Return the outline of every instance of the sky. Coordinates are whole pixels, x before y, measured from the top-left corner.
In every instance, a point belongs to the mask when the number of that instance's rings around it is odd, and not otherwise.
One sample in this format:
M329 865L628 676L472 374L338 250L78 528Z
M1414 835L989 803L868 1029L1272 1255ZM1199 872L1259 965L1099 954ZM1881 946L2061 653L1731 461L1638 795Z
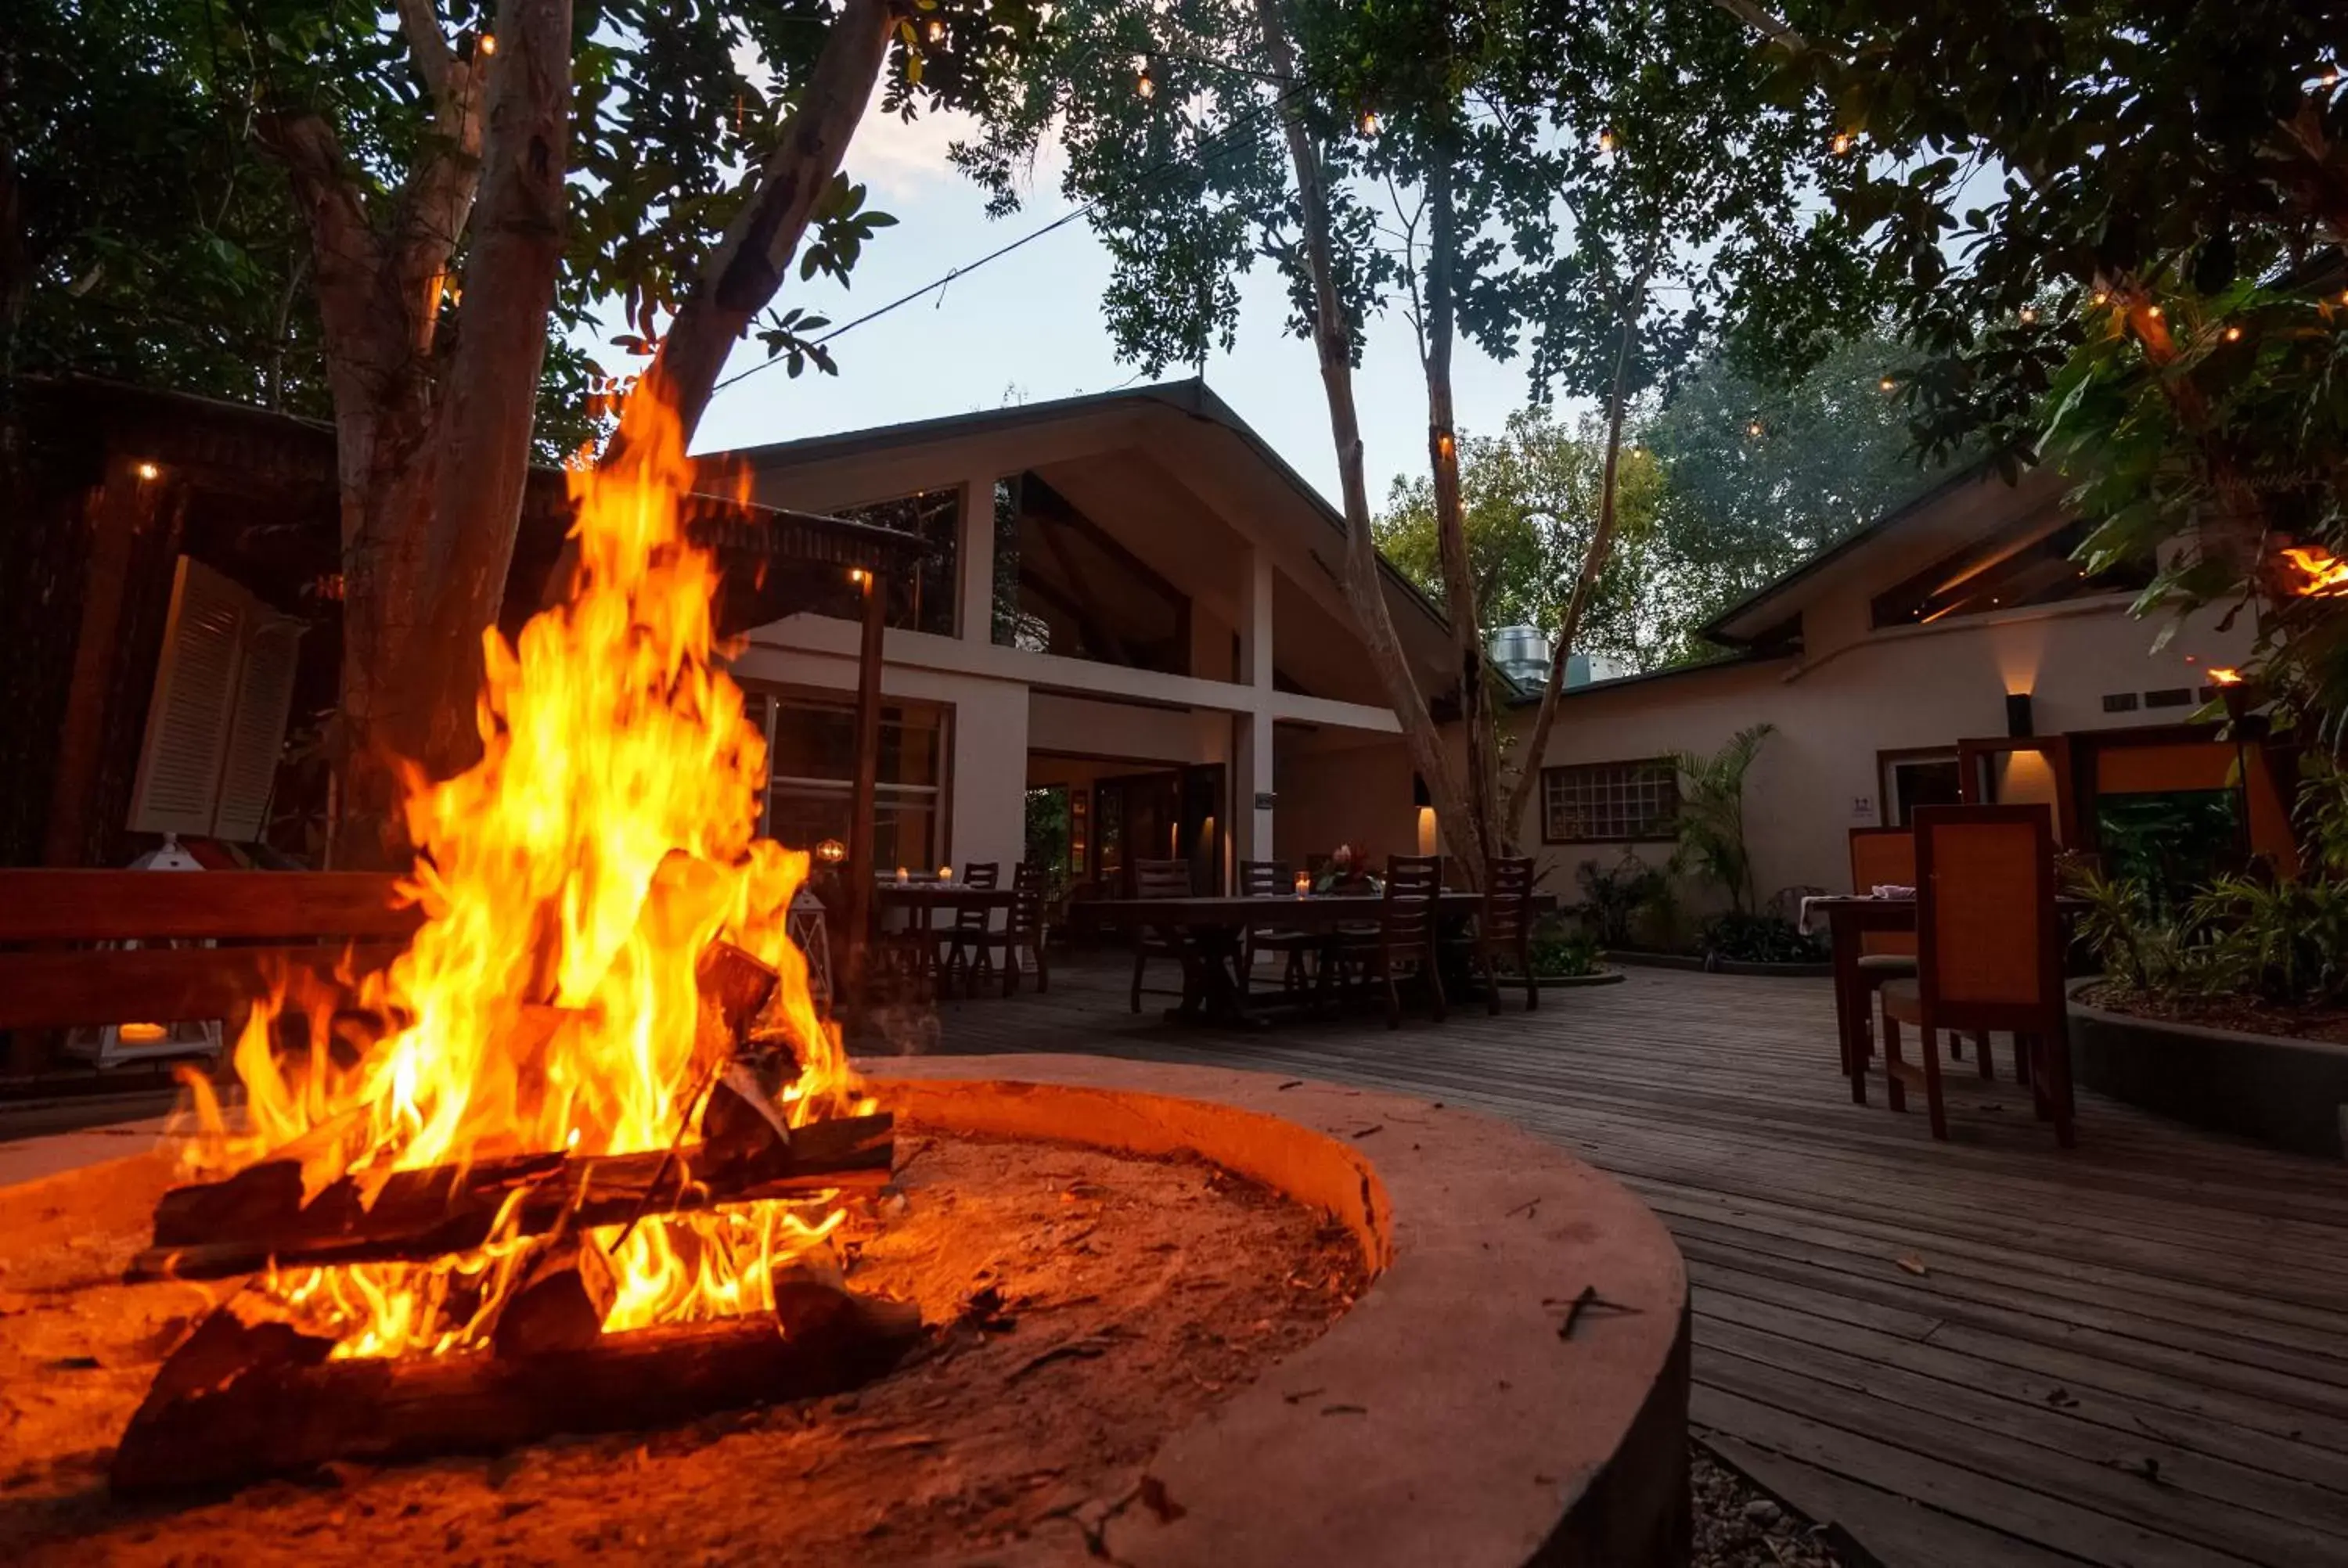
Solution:
M834 341L837 378L809 369L795 382L779 363L718 394L701 424L695 449L705 452L1142 384L1138 367L1116 360L1098 304L1110 271L1107 254L1082 219ZM877 111L877 102L847 155L850 178L870 187L867 204L901 220L867 244L847 288L828 277L787 285L777 304L808 308L841 323L972 261L1069 211L1051 167L1043 168L1027 207L1006 220L989 220L983 193L947 163L946 149L966 121L929 115L909 125ZM1274 272L1262 266L1243 282L1242 313L1236 349L1207 362L1207 384L1335 505L1337 472L1315 356L1309 341L1286 335L1284 294ZM1374 322L1356 385L1372 507L1381 507L1394 477L1426 470L1425 386L1408 321L1396 313ZM1502 366L1463 341L1455 354L1457 424L1468 432L1494 431L1527 398L1523 363ZM752 339L736 347L727 375L764 363L764 347Z

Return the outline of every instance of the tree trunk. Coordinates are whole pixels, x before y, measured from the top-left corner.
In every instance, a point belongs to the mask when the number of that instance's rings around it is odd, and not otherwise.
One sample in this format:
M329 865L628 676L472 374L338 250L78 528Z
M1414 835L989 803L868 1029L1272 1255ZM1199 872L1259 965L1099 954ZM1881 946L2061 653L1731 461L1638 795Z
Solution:
M1609 408L1609 429L1602 472L1599 518L1561 620L1534 726L1505 806L1504 831L1513 842L1519 833L1535 790L1581 619L1611 556L1618 513L1617 488L1621 439L1626 415L1628 377L1637 325L1655 261L1653 251L1632 283L1623 312Z
M1441 820L1457 826L1467 821L1460 791L1425 699L1414 679L1386 605L1370 520L1362 441L1352 390L1350 331L1335 289L1327 192L1301 107L1291 95L1280 98L1281 116L1298 184L1307 266L1314 295L1313 332L1339 467L1347 538L1342 588L1400 723L1406 743ZM1297 79L1296 61L1276 0L1255 0L1267 53L1278 79Z
M1457 244L1451 165L1447 148L1438 149L1429 174L1427 193L1431 217L1426 298L1428 330L1425 366L1429 414L1429 450L1438 544L1447 615L1451 622L1468 765L1465 847L1471 886L1482 886L1485 856L1497 850L1505 838L1498 821L1498 754L1491 691L1461 494L1451 371L1456 317L1454 281Z
M499 51L489 98L480 180L464 272L464 309L413 495L426 508L407 531L420 548L407 559L417 578L396 588L398 601L414 607L420 635L396 661L407 676L378 716L395 750L421 762L428 777L448 777L478 759L480 743L474 712L483 680L483 636L499 619L531 457L531 431L564 236L566 166L571 114L571 0L501 0L497 26Z

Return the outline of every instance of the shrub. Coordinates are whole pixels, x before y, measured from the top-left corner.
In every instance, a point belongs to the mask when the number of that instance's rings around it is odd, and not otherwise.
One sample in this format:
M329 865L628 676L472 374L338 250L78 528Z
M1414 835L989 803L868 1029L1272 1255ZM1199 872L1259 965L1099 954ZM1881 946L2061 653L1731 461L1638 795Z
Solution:
M1700 947L1708 958L1747 963L1816 963L1828 957L1828 947L1821 938L1803 933L1792 921L1778 915L1730 912L1714 917L1704 924Z
M1588 934L1570 930L1560 920L1545 920L1536 927L1529 945L1533 976L1544 979L1575 978L1595 974L1600 970L1598 945Z
M1649 866L1633 852L1626 851L1613 868L1601 870L1595 862L1583 862L1576 873L1585 899L1579 911L1601 945L1611 948L1631 947L1634 925L1642 912L1659 903L1668 891L1663 873Z

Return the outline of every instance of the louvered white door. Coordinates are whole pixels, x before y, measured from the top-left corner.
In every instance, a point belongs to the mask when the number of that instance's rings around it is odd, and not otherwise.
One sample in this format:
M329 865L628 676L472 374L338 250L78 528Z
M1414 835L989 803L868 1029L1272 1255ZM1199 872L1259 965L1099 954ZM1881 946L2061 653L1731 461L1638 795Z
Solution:
M237 842L257 841L263 835L294 691L303 626L296 620L265 614L255 618L243 642L234 709L227 737L212 836Z
M242 586L198 560L180 559L129 821L130 831L251 841L262 836L298 668L301 621L275 614Z
M210 835L219 804L221 773L238 689L242 638L252 597L222 574L183 556L178 562L156 683L152 693L129 825L132 832Z

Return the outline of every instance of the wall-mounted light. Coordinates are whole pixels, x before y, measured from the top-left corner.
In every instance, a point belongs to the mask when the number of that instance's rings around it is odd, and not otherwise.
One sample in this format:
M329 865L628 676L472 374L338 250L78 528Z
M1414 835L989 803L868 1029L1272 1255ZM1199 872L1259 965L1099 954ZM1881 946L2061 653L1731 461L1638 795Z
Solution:
M862 585L870 580L870 573L862 569L850 569L848 574L848 579L852 584Z
M838 865L846 858L846 847L842 842L835 838L826 838L819 843L815 850L816 858L826 865Z
M135 472L139 480L151 482L159 478L161 471L159 466L150 461L142 461L136 466Z
M2031 738L2034 733L2032 696L2026 692L2007 693L2005 700L2007 732L2010 738Z

